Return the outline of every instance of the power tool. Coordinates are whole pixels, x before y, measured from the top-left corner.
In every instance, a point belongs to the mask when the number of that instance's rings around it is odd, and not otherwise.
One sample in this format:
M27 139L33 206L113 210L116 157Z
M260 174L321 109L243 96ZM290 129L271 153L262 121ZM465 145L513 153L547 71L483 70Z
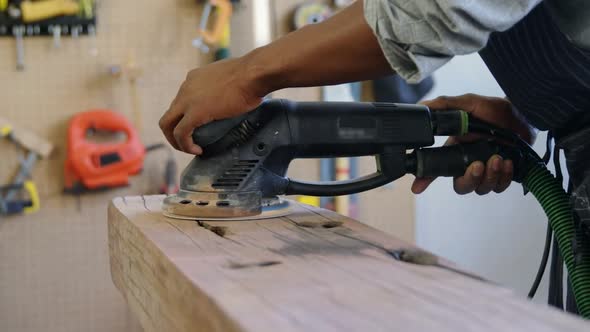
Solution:
M138 173L142 170L146 149L142 144L136 131L129 121L121 114L108 110L94 110L80 113L71 118L68 133L68 152L64 170L65 186L65 192L76 194L87 191L99 190L128 185L130 176ZM98 132L121 133L125 136L124 142L94 142L87 139L88 131Z
M389 103L334 102L297 102L271 99L264 102L255 110L236 117L212 122L193 131L192 139L203 148L203 154L195 157L183 172L179 194L166 197L163 203L163 214L170 217L197 220L227 220L258 219L287 215L290 211L290 203L278 195L336 196L361 192L384 185L406 174L413 174L418 177L451 176L462 176L473 161L487 161L495 153L514 162L514 181L522 183L525 189L536 197L546 214L567 267L579 312L583 317L590 318L590 240L579 228L567 195L562 186L547 169L543 161L529 145L512 132L479 120L460 110L430 112L427 106ZM349 157L374 155L378 170L372 174L348 181L319 183L301 182L290 179L285 176L291 160L299 158ZM435 136L459 136L474 132L491 138L469 143L431 148Z
M255 110L238 117L210 123L193 131L193 140L203 148L203 154L193 159L182 175L179 194L165 199L163 212L170 216L194 219L260 218L273 217L288 212L288 203L277 196L279 195L336 196L356 193L379 187L410 173L420 176L461 176L469 164L477 160L486 160L495 153L515 161L516 166L515 179L523 179L519 166L522 156L517 148L488 141L431 149L422 149L433 144L435 135L455 135L467 130L464 126L465 112L456 111L430 112L426 106L388 103L312 102L294 102L286 100L268 100ZM364 177L343 182L306 183L285 178L290 161L297 158L320 158L370 156L376 156L377 172Z

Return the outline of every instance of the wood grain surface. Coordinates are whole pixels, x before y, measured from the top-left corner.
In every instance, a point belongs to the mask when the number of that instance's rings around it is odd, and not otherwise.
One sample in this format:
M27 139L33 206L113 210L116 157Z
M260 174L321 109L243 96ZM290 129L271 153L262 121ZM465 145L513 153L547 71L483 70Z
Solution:
M389 251L413 246L363 224L328 211L296 204L291 215L278 219L226 222L202 222L191 220L175 220L161 215L162 196L115 198L109 207L109 246L112 278L146 331L524 331L587 331L590 326L585 321L527 301L496 285L471 278L444 268L409 264L394 259Z

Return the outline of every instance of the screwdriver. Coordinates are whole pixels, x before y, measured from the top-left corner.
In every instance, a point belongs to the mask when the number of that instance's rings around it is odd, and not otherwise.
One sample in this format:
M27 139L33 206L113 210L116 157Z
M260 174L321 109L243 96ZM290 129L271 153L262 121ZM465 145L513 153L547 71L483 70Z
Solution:
M212 6L210 2L208 0L204 5L199 26L200 30L201 31L207 30L206 29L208 24L208 20L210 16L212 10ZM192 45L196 48L198 48L204 53L208 53L209 51L209 47L204 42L203 37L201 34L200 36L192 41Z
M19 71L23 71L25 68L25 63L24 44L24 40L25 26L13 26L12 32L16 40L16 62L17 60L16 69Z

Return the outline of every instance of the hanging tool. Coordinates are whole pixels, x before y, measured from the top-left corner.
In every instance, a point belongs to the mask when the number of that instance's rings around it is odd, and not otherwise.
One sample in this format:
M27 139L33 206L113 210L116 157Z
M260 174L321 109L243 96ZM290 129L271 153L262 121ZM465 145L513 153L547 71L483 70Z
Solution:
M208 53L211 46L219 47L218 52L222 52L215 58L223 58L229 56L224 53L229 52L228 48L230 31L230 18L233 12L232 1L226 0L211 0L205 2L203 9L199 26L199 36L191 42L193 46L200 49L204 53ZM213 7L215 7L216 19L215 24L211 30L207 30L208 23L213 11Z
M94 0L79 0L80 10L80 12L83 17L87 19L92 19L94 16Z
M103 190L128 185L130 176L140 173L143 168L144 157L147 152L165 147L163 144L156 144L145 147L140 141L137 131L125 117L118 113L108 110L93 110L76 114L70 121L67 140L68 144L67 157L64 169L65 193L79 194L89 191ZM92 142L86 137L90 133L106 133L111 137L118 135L124 135L124 142Z
M319 23L323 21L332 16L333 12L331 8L327 5L321 3L315 2L311 2L309 3L305 3L297 7L293 16L292 25L293 29L299 29L307 25L312 24Z
M62 29L60 25L51 25L50 27L49 25L49 30L52 35L53 41L53 47L56 48L56 49L61 47L61 41Z
M36 186L31 180L26 180L23 184L3 186L0 186L0 216L6 216L20 214L28 214L36 212L40 209L40 202ZM2 197L3 193L6 191L17 191L17 190L26 196L26 198L10 199Z
M80 10L80 5L78 1L70 0L53 0L31 1L22 1L20 5L21 13L22 17L21 18L23 22L28 23L36 22L60 16L76 15Z
M25 71L25 61L24 40L25 26L18 26L14 25L12 29L13 35L15 37L16 45L16 69L19 71Z
M19 160L19 171L11 184L0 187L0 214L7 215L36 212L40 206L39 197L36 185L31 179L31 174L35 164L40 157L48 157L51 153L53 147L50 143L35 135L22 129L14 129L13 125L4 119L0 118L0 137L7 138L14 143L21 149L25 151L26 157ZM23 198L23 194L28 198Z
M40 34L41 26L33 27L32 25L26 26L28 24L39 22L62 16L70 16L77 15L82 9L78 1L72 0L44 0L40 1L20 0L14 0L10 1L4 0L0 0L0 11L4 8L12 20L16 20L17 23L12 25L12 34L16 40L16 49L17 63L16 67L18 71L23 71L25 67L24 42L25 33L28 35ZM60 46L60 40L62 32L62 28L60 24L52 24L48 26L48 32L52 34L54 39L53 44L56 49Z
M137 63L134 51L130 50L125 64L114 64L107 67L107 71L108 75L115 79L120 79L125 76L128 80L129 86L133 123L140 136L142 135L143 127L143 122L141 108L141 101L140 94L138 90L138 82L143 75L143 68Z
M199 25L199 31L200 33L198 37L192 41L193 47L200 49L204 53L209 53L209 47L204 42L204 38L202 32L206 30L208 24L209 16L211 15L212 5L210 2L206 2L203 7L203 10L201 15L201 19Z
M128 120L118 113L107 110L95 110L76 114L70 121L68 132L68 153L64 171L65 179L65 192L77 194L88 191L105 189L128 185L130 176L139 173L142 169L146 149L141 143L136 131ZM121 133L125 134L125 141L112 143L98 143L87 140L87 134L91 131L107 132L112 134Z

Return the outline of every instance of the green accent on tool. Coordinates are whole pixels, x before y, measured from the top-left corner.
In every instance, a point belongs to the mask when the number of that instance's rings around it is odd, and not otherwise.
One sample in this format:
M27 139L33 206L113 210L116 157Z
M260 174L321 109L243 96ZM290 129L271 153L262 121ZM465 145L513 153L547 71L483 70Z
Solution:
M468 133L469 123L469 115L467 112L463 111L459 111L461 116L461 131L460 136L463 136L467 134Z

